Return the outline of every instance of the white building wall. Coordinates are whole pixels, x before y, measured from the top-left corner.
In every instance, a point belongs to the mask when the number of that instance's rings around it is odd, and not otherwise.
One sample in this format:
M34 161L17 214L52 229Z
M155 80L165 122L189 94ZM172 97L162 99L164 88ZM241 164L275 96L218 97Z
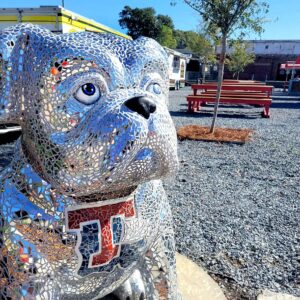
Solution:
M257 54L270 55L274 54L281 55L300 55L300 40L281 40L276 41L272 40L263 40L259 41L249 41L249 50Z
M257 55L300 55L300 40L252 40L250 41L245 41L249 46L248 48L249 52L253 52ZM232 47L227 50L227 51L229 55L232 51ZM219 46L216 53L220 53L220 47Z

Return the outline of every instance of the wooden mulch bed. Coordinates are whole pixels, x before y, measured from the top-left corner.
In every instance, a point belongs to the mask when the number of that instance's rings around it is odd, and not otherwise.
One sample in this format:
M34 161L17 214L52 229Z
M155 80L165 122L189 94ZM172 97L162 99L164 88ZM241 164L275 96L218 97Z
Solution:
M205 141L219 142L244 143L250 140L251 135L253 131L249 129L243 129L221 128L215 128L214 134L209 133L210 127L206 127L197 125L189 125L181 127L177 130L177 135L179 140L183 140L185 139Z

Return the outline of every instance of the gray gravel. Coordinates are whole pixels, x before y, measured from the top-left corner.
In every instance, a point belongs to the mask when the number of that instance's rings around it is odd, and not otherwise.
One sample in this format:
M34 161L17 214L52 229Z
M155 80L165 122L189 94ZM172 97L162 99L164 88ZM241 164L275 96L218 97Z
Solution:
M260 118L261 108L239 107L221 107L217 126L235 128L249 128L254 130L253 140L244 145L211 143L195 141L179 141L180 171L174 180L169 180L165 184L173 212L178 250L208 270L224 289L229 299L255 299L260 290L267 289L288 293L300 296L300 187L300 98L289 98L277 92L278 97L273 100L270 119ZM201 113L187 114L185 97L190 91L189 87L179 91L171 91L170 96L170 111L177 128L188 124L211 125L212 106L205 107Z
M166 181L165 185L173 211L178 251L186 255L203 267L217 280L226 293L228 299L255 299L260 290L268 289L300 296L300 230L299 226L300 212L300 99L279 95L273 102L270 119L264 119L260 117L261 108L237 107L221 107L217 126L236 128L250 128L254 130L253 140L244 145L224 144L190 141L179 141L180 170L175 179ZM185 113L187 108L185 97L189 92L189 87L178 91L170 91L170 111L177 128L189 124L210 125L213 107L206 106L201 113L189 114ZM0 169L9 163L12 151L12 145L0 145Z

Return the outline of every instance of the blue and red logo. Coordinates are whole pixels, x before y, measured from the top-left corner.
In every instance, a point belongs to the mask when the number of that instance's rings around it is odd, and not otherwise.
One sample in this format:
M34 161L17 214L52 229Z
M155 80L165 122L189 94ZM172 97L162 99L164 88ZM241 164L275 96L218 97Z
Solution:
M67 232L76 233L77 237L76 252L79 258L78 275L84 276L94 272L111 271L114 266L119 263L122 255L121 243L124 237L125 220L135 217L134 199L132 198L125 201L109 204L103 203L91 206L90 205L70 207L66 209L66 228Z

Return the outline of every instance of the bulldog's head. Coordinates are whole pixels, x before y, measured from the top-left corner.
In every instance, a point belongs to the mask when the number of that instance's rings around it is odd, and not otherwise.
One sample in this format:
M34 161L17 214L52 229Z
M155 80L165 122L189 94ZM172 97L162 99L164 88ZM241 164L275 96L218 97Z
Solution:
M151 39L143 38L133 41L108 34L82 33L55 35L38 27L30 25L22 25L2 33L1 84L2 93L0 101L0 122L18 122L22 127L21 145L37 173L59 191L67 195L80 196L101 195L125 193L143 182L164 177L177 169L177 159L176 132L167 108L168 90L168 65L165 51L160 45Z

